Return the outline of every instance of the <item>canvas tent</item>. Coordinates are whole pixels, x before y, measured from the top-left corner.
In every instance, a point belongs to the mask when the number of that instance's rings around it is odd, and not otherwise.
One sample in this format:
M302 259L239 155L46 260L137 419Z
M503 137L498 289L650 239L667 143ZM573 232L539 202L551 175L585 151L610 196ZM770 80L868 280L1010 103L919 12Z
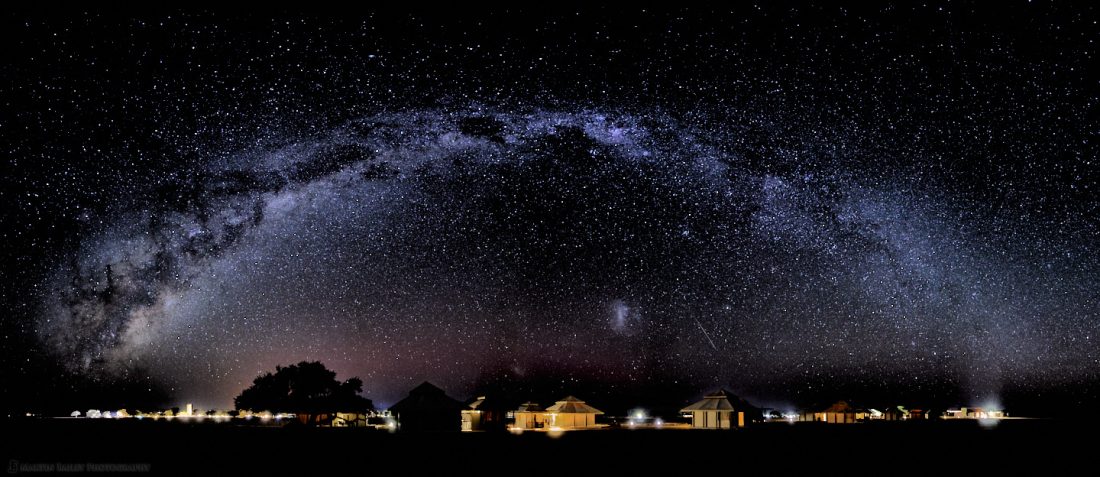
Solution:
M574 429L598 427L596 424L596 415L604 413L573 396L568 396L546 409L547 421L546 427L555 427L563 429Z
M538 403L532 402L528 402L521 405L513 412L514 420L513 427L517 429L534 429L544 427L547 417L544 409Z
M736 427L744 427L746 422L746 416L751 416L755 408L742 399L723 389L721 389L707 395L701 400L682 409L681 412L691 414L693 428L708 429L730 429Z

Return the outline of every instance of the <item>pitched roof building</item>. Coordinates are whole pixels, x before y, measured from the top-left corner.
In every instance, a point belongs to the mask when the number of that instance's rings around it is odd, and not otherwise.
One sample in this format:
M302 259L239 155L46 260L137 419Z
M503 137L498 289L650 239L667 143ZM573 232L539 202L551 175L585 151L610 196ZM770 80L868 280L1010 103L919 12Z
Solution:
M409 396L389 408L398 421L398 429L402 431L457 431L461 429L461 411L468 408L465 404L451 398L441 389L426 381L409 392Z
M505 430L507 423L507 419L511 406L504 400L496 396L479 396L469 404L467 409L461 411L463 431Z
M830 406L816 411L804 412L799 415L799 421L812 422L821 422L837 424L862 422L871 418L872 412L866 409L853 407L846 401L838 401Z

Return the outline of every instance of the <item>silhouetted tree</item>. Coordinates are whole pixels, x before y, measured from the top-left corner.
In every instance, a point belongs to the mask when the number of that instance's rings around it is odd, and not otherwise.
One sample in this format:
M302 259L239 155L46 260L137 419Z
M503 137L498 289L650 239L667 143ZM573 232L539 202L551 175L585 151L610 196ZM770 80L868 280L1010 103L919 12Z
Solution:
M308 362L304 361L295 365L277 366L275 374L265 373L256 378L251 386L234 399L235 406L237 410L269 411L277 413L292 413L307 415L306 423L312 425L317 417L322 414L329 414L330 419L337 412L367 412L374 409L371 401L359 395L362 390L362 382L357 376L341 383L335 379L336 372L328 370L321 362Z

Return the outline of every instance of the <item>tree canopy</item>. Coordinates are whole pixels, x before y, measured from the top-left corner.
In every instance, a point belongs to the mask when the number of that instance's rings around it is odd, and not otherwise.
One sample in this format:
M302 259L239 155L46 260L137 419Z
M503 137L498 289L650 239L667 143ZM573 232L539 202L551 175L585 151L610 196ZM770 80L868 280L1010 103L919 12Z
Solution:
M278 413L294 413L308 416L307 422L312 423L315 417L321 414L332 414L336 412L365 412L373 410L372 401L359 395L362 391L362 379L354 377L342 382L335 379L336 373L326 368L321 362L302 362L286 366L277 366L275 373L265 373L257 377L250 386L234 399L235 407L239 410L268 411Z

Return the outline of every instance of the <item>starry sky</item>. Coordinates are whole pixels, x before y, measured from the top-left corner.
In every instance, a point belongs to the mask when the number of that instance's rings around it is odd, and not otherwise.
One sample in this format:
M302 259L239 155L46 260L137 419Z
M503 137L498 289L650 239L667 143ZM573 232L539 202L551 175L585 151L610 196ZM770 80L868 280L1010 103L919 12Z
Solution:
M1094 403L1100 395L1100 223L1095 8L1089 4L1010 2L1006 6L955 2L875 6L743 4L727 10L436 11L262 16L253 12L5 14L0 124L2 265L4 401L11 407L111 402L225 407L259 372L302 360L320 360L344 377L361 376L366 395L385 407L425 379L464 399L484 389L506 389L551 400L567 392L610 407L649 402L679 404L721 385L762 404L783 407L845 399L1068 408Z

